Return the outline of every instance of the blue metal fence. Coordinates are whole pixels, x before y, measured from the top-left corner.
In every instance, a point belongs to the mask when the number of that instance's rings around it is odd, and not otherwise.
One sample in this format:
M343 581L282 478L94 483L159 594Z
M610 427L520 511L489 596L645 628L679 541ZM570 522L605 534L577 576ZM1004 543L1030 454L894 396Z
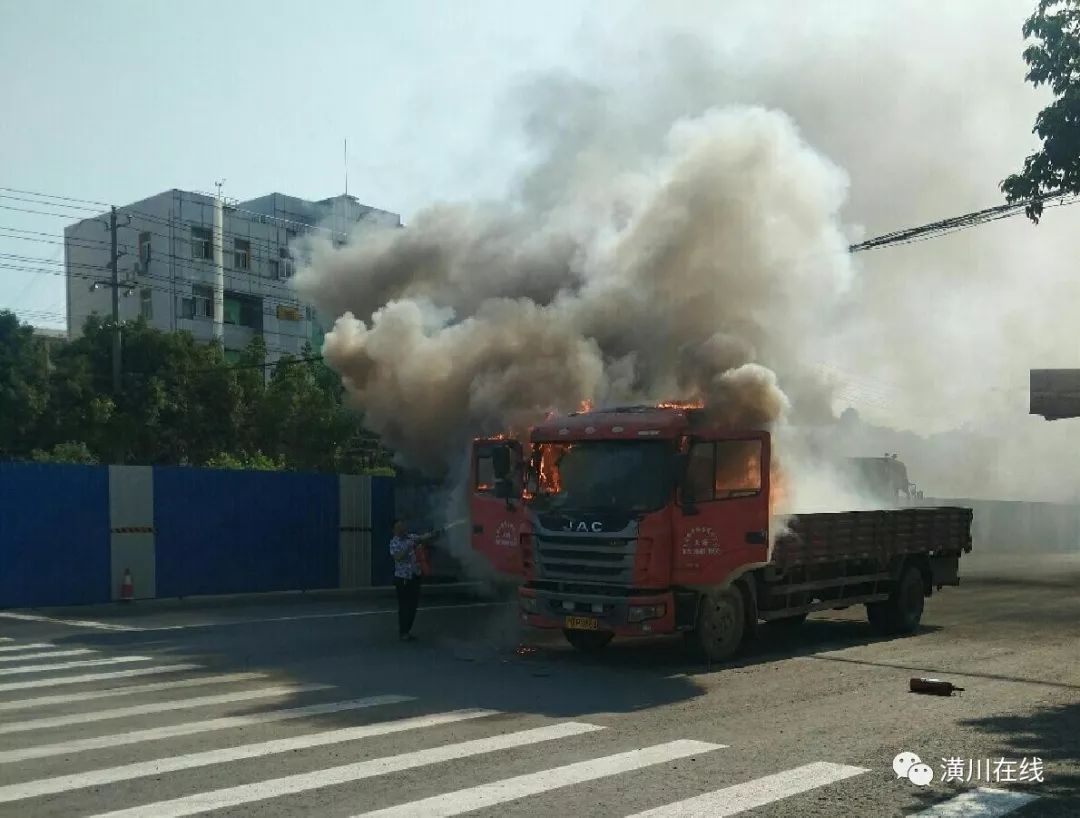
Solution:
M380 586L391 585L393 581L393 561L389 552L389 542L392 535L392 527L395 514L395 479L388 477L376 477L371 480L372 525L371 576L372 585Z
M0 606L12 607L95 603L110 600L110 530L107 468L71 465L0 463Z
M155 468L154 512L156 535L157 596L176 596L332 588L338 586L339 513L337 476L331 475L214 470L176 467Z
M357 545L355 523L342 528L342 482L337 475L220 470L179 467L140 468L19 463L0 463L0 608L103 603L113 598L112 578L131 566L138 597L166 597L355 587L357 576L378 586L392 583L393 566L387 549L395 511L395 479L386 477L370 478L370 497L362 498L361 507L370 510L370 522L364 517L362 536L371 538ZM342 576L342 563L352 558L350 578ZM354 564L360 554L365 565Z

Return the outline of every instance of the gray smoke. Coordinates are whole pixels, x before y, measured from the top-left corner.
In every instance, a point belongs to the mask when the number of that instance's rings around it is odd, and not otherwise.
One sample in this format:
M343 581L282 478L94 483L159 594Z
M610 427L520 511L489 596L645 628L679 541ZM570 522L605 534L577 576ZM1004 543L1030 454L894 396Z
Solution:
M907 246L847 257L847 242L1000 202L997 185L1037 144L1029 128L1046 97L1025 85L1020 26L1033 5L1025 0L966 5L909 1L901 4L818 3L810 17L777 2L647 4L596 20L580 38L589 45L573 70L515 81L495 140L522 139L530 162L510 173L506 195L496 201L433 204L417 212L404 231L366 232L344 248L319 245L298 283L325 314L341 316L324 349L373 425L409 461L436 473L455 462L468 435L521 428L549 410L573 410L580 403L702 397L736 424L772 425L790 474L787 489L816 508L856 505L817 464L831 456L898 452L929 496L1074 499L1079 485L1059 453L1079 448L1080 421L1049 423L1026 416L1028 368L1077 365L1071 308L1080 293L1071 263L1080 250L1075 214L1063 207L1036 228L1019 219ZM847 406L858 407L861 422L837 422Z
M551 158L526 172L512 197L500 204L441 204L424 211L404 230L367 230L343 248L316 242L299 286L326 314L339 315L323 351L376 431L411 464L439 473L452 466L466 436L522 429L551 411L574 411L584 399L598 404L701 398L732 426L761 428L776 423L803 399L808 407L822 412L821 394L810 388L786 395L778 375L796 373L818 322L834 310L852 275L837 215L848 183L843 173L804 142L792 120L781 112L736 106L672 121L658 149L596 176L589 165L565 176L552 173Z

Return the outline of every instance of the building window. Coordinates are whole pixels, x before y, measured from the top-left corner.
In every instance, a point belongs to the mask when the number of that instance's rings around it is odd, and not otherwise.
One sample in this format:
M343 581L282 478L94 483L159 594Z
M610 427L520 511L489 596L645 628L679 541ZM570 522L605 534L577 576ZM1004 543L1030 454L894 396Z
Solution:
M138 271L143 273L147 272L151 257L151 232L140 232L138 240L138 256L139 260Z
M250 241L238 238L234 240L234 253L233 264L234 268L241 270L250 270L251 248Z
M295 264L290 249L286 247L279 248L279 255L282 263L281 267L283 275L279 277L290 278L295 274Z
M152 297L153 291L149 288L142 288L140 291L140 316L148 321L153 319L153 304Z
M200 260L213 260L213 241L212 232L209 228L195 227L191 227L191 236L192 258Z
M280 277L280 265L278 259L268 259L268 272L270 277L276 279Z
M224 295L224 323L247 327L261 331L263 327L263 320L262 299L257 297L235 292L226 291Z
M208 286L196 285L192 286L193 303L193 318L214 318L214 296L212 288Z

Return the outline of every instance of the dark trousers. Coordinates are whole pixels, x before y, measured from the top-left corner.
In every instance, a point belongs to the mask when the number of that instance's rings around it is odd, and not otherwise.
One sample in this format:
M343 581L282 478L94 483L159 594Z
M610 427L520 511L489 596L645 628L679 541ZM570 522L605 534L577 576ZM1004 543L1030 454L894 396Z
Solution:
M394 583L397 595L398 609L399 634L404 635L410 633L414 622L420 596L420 590L421 580L419 576L408 579L395 578Z

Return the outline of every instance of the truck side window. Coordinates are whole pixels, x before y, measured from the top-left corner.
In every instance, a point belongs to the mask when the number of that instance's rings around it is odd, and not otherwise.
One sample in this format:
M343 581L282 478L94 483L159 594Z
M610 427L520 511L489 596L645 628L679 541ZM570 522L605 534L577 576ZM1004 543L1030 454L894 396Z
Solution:
M716 462L714 482L715 498L720 499L754 495L762 489L762 445L760 440L731 440L716 442Z
M474 490L478 493L494 493L495 477L493 460L489 450L478 452L475 465L475 477Z
M715 500L713 490L714 458L715 444L698 442L691 447L688 458L686 475L683 487L683 501L691 503Z

